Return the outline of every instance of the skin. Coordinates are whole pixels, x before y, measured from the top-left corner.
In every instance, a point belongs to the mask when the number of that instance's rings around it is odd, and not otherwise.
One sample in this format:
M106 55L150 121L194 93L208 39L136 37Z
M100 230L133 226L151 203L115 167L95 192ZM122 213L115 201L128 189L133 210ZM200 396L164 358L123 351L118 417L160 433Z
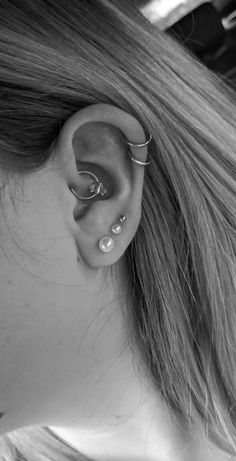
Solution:
M122 111L100 104L75 114L66 123L61 132L51 161L41 170L17 178L11 177L5 184L1 207L0 286L1 299L0 322L0 409L4 414L0 421L0 434L23 427L34 425L47 426L84 453L98 460L113 459L155 460L157 452L161 461L178 460L218 460L217 455L200 458L196 446L185 429L165 407L163 402L138 365L136 354L129 343L124 308L129 290L128 276L123 254L139 225L144 171L128 159L124 135L134 142L145 142L146 136L140 124ZM78 187L79 179L76 167L87 168L88 164L97 171L111 193L107 198L94 200L83 217L78 218L82 204L70 191L69 186ZM96 246L100 237L109 233L109 228L123 212L128 216L121 235L115 237L116 247L110 254L103 254ZM131 151L144 162L147 156L147 148ZM116 280L111 274L111 265L116 274ZM2 171L1 181L4 185L4 175Z

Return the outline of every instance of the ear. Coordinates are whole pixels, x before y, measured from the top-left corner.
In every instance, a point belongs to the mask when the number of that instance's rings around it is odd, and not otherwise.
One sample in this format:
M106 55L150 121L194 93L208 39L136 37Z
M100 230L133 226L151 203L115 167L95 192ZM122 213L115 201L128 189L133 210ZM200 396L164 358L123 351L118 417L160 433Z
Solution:
M145 162L147 157L147 146L138 148L130 147L126 142L143 143L147 141L145 132L140 123L133 116L114 106L106 104L96 104L88 106L74 114L65 123L60 133L55 149L55 157L65 165L62 169L70 198L73 202L73 233L79 254L83 261L93 268L112 265L120 259L136 233L141 217L141 203L145 168L132 161L129 156L129 151L137 159ZM106 194L98 196L89 200L81 200L75 196L74 192L81 196L86 196L84 185L87 178L87 186L93 182L91 177L78 174L78 170L85 170L95 174L106 190ZM106 235L114 240L114 247L110 246L109 251L103 252L99 246L99 240ZM122 229L121 233L114 235L111 231L111 226L116 223L120 224ZM123 223L119 223L120 215L125 215L128 220Z

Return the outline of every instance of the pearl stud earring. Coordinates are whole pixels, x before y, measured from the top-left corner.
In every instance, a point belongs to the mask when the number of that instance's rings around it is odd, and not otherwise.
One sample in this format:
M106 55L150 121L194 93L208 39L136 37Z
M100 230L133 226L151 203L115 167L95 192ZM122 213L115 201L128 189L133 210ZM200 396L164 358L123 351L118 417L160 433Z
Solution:
M99 248L103 253L107 253L113 250L115 246L115 242L114 241L111 237L107 236L103 236L99 241Z
M98 244L99 248L103 253L107 253L113 250L115 246L115 243L113 238L108 236L104 236L99 240ZM122 230L122 228L121 224L117 223L116 223L112 225L110 229L113 234L116 235L120 234ZM127 221L127 217L125 215L121 215L118 222L123 223Z

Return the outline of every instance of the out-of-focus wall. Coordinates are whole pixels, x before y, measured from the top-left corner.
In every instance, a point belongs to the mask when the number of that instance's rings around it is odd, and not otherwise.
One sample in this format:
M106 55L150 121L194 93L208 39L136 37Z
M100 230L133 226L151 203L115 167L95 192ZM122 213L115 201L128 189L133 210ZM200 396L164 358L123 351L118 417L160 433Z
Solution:
M139 8L143 15L149 19L151 23L156 24L160 29L164 30L170 27L193 10L208 0L151 0Z

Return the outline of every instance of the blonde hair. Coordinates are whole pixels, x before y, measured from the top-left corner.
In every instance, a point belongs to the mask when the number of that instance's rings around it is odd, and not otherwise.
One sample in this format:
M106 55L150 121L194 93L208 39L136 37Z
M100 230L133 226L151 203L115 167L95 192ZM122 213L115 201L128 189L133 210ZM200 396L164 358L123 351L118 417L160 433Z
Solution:
M152 167L145 170L141 223L125 254L132 289L126 311L131 343L139 351L142 365L167 404L191 424L201 426L216 445L229 453L236 454L235 408L236 398L236 332L236 141L235 92L224 78L212 73L175 39L151 24L138 10L132 8L126 0L71 0L44 0L30 1L5 0L0 6L0 77L1 81L0 138L0 164L6 171L21 175L36 168L42 168L50 157L53 144L63 124L73 113L90 104L99 103L113 104L134 115L153 137L149 150L152 158ZM87 459L61 441L46 428L20 428L1 437L0 461L61 461Z

